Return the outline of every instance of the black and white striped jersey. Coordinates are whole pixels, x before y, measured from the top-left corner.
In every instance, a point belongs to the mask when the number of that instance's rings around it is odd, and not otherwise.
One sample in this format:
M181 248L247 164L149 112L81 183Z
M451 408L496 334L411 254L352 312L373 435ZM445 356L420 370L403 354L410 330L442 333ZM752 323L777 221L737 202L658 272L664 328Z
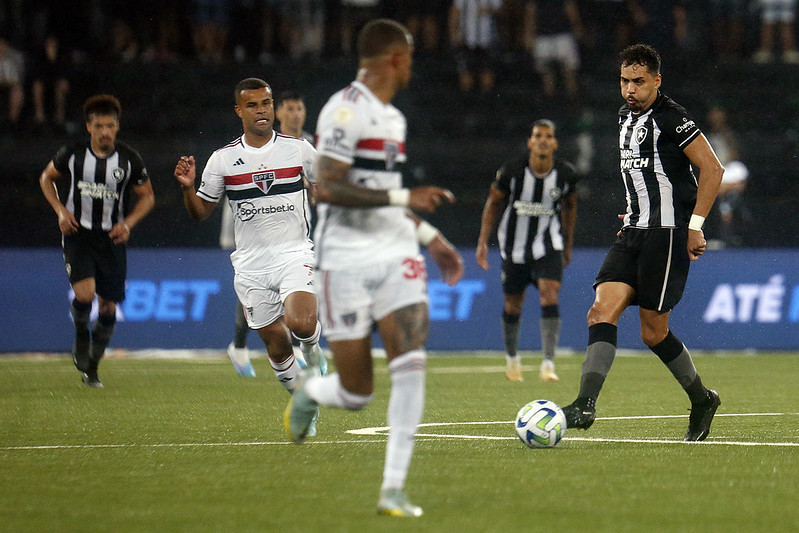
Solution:
M142 185L150 178L139 153L125 143L115 142L115 152L105 157L97 157L91 149L90 139L61 147L53 158L54 168L64 176L69 177L69 186L65 203L67 210L74 215L80 226L86 229L110 231L114 225L124 219L133 199L130 193L130 184Z
M563 251L564 245L560 215L564 198L574 194L578 178L574 167L565 160L555 159L553 167L545 176L536 177L529 166L529 157L525 157L507 163L498 170L492 186L505 194L508 200L507 206L501 217L497 232L501 256L504 260L519 264L539 259L552 251Z
M695 207L697 188L697 181L688 158L683 151L701 132L697 125L684 108L665 95L658 93L657 99L645 113L633 113L625 103L619 111L620 172L626 189L627 208L623 227L648 228L670 228L686 226Z

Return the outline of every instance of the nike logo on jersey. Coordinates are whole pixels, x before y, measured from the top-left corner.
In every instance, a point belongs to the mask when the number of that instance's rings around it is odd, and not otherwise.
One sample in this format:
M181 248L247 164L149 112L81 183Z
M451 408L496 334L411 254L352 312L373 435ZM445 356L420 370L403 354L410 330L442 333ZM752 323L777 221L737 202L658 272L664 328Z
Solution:
M232 166L238 166L243 165L245 164L243 160L244 159L238 158L237 161L234 162Z

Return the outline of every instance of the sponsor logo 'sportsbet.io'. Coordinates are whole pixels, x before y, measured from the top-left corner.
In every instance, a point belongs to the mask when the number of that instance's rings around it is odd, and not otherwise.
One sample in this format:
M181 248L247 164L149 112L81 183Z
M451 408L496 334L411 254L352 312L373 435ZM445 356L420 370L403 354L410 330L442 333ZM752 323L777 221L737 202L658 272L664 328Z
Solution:
M295 210L295 206L292 204L277 205L261 206L256 207L255 205L250 202L240 202L237 206L236 216L242 221L246 221L250 220L257 215L266 215L290 212Z

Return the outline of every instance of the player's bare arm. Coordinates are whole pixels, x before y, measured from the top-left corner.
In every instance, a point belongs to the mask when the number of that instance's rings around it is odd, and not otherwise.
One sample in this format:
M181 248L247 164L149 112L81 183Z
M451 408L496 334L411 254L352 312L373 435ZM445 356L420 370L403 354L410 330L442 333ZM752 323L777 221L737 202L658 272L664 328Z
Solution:
M387 190L365 188L348 182L347 178L351 165L325 156L320 154L317 164L316 175L316 202L327 203L344 207L377 207L389 205L389 195ZM451 192L443 188L431 186L426 186L410 189L407 207L420 211L433 212L444 201L454 204L455 198Z
M117 222L109 233L109 236L115 244L120 244L128 242L131 234L131 230L145 217L151 212L155 205L154 194L151 182L149 180L140 185L134 185L133 189L137 197L137 202L132 211L126 216L124 220Z
M561 215L562 232L564 239L564 266L568 266L571 260L573 245L573 240L577 214L577 201L575 193L565 197L562 204Z
M478 264L483 270L489 270L488 255L488 245L490 237L494 230L500 215L507 206L508 199L506 194L493 186L489 189L489 195L484 206L481 218L481 227L476 250L475 257Z
M174 175L181 186L184 197L184 203L191 217L197 220L204 220L208 218L215 207L216 203L207 201L197 196L195 188L196 170L196 164L194 156L181 156L176 166Z
M40 176L40 186L46 199L57 215L58 219L59 228L62 234L66 235L70 235L78 231L79 225L73 214L69 212L59 198L57 190L55 186L55 181L60 178L61 174L56 170L51 160Z
M703 218L707 216L717 196L724 170L715 153L704 135L699 135L685 148L684 152L694 166L699 169L697 198L693 213ZM689 230L688 241L688 251L691 260L696 260L703 254L706 248L706 241L702 230Z

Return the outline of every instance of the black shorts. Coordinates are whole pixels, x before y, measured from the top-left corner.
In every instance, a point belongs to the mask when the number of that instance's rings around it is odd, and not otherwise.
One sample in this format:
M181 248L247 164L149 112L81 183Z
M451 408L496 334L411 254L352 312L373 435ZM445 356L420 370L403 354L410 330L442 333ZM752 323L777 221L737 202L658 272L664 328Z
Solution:
M115 302L120 302L124 300L127 262L126 257L126 249L124 245L115 245L105 231L93 231L82 228L75 234L63 237L63 244L64 258L67 274L71 285L88 278L94 278L96 285L96 293L103 298Z
M560 250L546 254L540 259L525 263L519 264L508 261L503 261L501 280L504 294L515 295L523 293L528 285L532 284L536 286L539 279L548 279L561 282L563 273L563 254Z
M637 305L644 309L662 312L670 311L681 299L686 283L690 265L687 249L688 229L684 228L671 229L667 228L641 229L625 228L609 250L594 283L594 288L605 282L622 282L629 285L636 291L632 305Z

